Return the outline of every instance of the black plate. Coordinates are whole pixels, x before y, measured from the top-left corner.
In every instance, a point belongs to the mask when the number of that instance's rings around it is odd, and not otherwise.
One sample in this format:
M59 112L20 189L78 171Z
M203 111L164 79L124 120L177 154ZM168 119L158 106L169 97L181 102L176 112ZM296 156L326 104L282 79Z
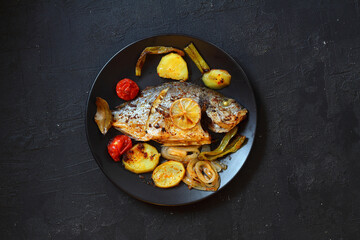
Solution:
M240 170L249 154L253 143L256 129L257 115L255 100L253 91L245 74L241 67L226 53L214 45L193 37L180 35L162 35L144 39L131 44L121 50L112 57L101 70L96 79L89 94L87 105L86 122L86 127L88 142L93 155L98 164L107 177L118 187L132 196L143 201L159 205L182 205L192 203L208 197L215 193L196 190L195 189L189 190L186 185L181 182L179 186L169 189L163 189L155 187L149 183L151 178L151 173L142 175L146 178L141 180L138 175L125 170L121 163L115 163L110 157L107 152L107 144L110 139L120 133L113 128L104 136L102 135L93 119L96 112L95 101L96 97L102 97L108 101L110 108L117 106L123 102L115 93L115 87L118 81L124 78L130 78L137 82L140 88L143 89L147 86L157 85L171 80L162 79L156 75L156 67L161 58L161 55L152 55L148 56L144 65L141 77L135 77L135 66L137 59L144 48L148 46L157 46L159 45L176 47L182 49L192 41L211 68L227 69L232 76L232 81L230 86L219 91L226 96L236 99L238 102L247 108L249 112L247 120L239 124L240 133L248 138L247 143L241 149L227 157L222 161L228 165L228 169L220 173L221 183L219 190L223 188ZM184 56L189 68L189 80L187 81L203 86L200 72L190 58Z

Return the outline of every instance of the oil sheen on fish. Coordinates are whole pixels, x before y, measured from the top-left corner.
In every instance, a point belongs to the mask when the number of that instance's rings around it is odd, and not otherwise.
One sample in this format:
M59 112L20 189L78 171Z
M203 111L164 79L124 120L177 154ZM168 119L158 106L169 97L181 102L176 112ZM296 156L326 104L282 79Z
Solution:
M211 143L211 137L209 133L204 130L201 124L205 124L210 130L219 133L228 132L246 117L247 110L234 100L225 97L219 93L207 88L188 83L170 82L172 83L165 83L161 85L144 89L137 98L124 104L114 111L112 111L113 119L112 125L118 130L138 141L146 141L153 140L167 146L198 145L202 145ZM170 117L170 108L173 102L182 98L191 98L199 104L202 110L202 118L195 127L187 130L180 129L174 125Z

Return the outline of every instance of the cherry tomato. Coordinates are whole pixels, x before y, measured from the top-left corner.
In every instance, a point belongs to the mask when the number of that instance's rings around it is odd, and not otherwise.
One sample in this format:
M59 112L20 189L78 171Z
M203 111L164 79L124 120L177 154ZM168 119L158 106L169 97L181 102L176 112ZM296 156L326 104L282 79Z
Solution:
M110 155L115 162L120 161L120 156L127 151L132 147L132 142L130 138L128 136L124 135L119 135L110 140L107 147L109 155Z
M119 98L123 99L123 100L127 101L131 100L135 98L139 91L139 87L138 86L135 82L130 79L126 78L124 78L117 83L116 88L116 92Z

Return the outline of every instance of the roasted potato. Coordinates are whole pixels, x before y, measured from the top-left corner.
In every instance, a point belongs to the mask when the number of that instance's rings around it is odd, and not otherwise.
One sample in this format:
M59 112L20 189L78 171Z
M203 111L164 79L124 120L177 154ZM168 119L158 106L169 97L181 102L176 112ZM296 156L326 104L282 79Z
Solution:
M185 174L185 169L182 163L175 161L168 161L161 164L153 170L152 178L156 186L162 188L168 188L173 187L179 184L183 178Z
M188 70L187 65L185 61L179 54L175 53L170 53L164 56L163 56L157 68L157 72L160 77L164 78L168 78L176 80L185 81L188 79Z
M182 56L184 56L185 55L183 51L172 47L160 46L152 46L150 47L146 47L142 52L136 64L135 73L136 76L141 76L141 71L143 66L145 62L146 56L149 54L163 54L171 52L175 52Z
M210 88L213 89L221 89L229 85L230 85L231 80L231 76L226 70L218 69L213 69L203 74L202 79L205 85Z
M132 172L136 173L140 173L151 172L158 165L160 156L162 154L158 153L158 152L156 148L146 143L138 143L127 152L126 153L123 157L122 161L126 169Z

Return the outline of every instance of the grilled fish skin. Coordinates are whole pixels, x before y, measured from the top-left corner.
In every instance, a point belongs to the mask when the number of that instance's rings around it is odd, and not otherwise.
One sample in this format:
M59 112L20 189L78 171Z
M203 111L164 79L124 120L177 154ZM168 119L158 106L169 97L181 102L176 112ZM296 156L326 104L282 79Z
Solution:
M228 132L246 117L247 110L234 100L225 97L219 93L207 88L188 83L170 82L158 86L145 88L137 98L124 104L113 112L113 126L118 130L138 141L146 141L153 140L167 146L202 145L211 143L211 138L208 132L204 131L200 122L192 129L184 130L177 127L172 123L169 111L172 103L177 100L183 98L190 98L196 101L200 106L203 112L202 116L207 118L206 122L210 130L216 132Z

